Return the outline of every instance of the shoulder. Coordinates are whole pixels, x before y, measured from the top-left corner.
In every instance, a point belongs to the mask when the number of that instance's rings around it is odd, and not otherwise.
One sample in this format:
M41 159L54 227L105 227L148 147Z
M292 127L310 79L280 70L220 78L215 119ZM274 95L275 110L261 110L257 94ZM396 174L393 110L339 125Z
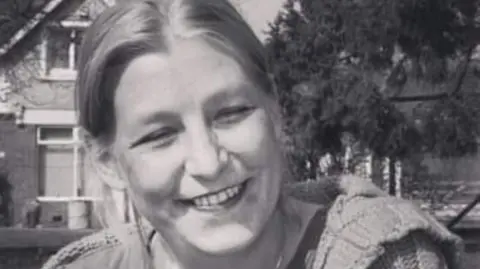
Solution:
M349 253L352 258L349 263L355 264L356 268L366 268L386 252L397 246L401 247L402 242L407 239L415 240L423 238L430 238L435 245L441 248L441 252L447 259L450 264L458 264L463 247L461 239L452 233L432 216L426 213L409 201L387 196L370 197L359 195L350 196L346 195L340 195L333 204L328 213L325 232L327 237L330 236L329 246L334 250L331 254L340 257ZM412 245L412 251L415 252L418 245Z
M93 268L111 268L106 265L111 264L123 257L126 250L133 240L136 234L138 234L135 225L129 224L125 224L118 227L106 229L100 231L73 242L60 249L57 253L50 257L41 269L80 268L91 268L86 264L92 264Z
M432 216L428 214L409 201L390 196L381 190L368 180L354 176L344 175L319 180L294 184L288 188L290 194L304 201L323 204L327 210L326 222L327 228L338 233L358 232L360 234L367 235L366 242L377 239L394 240L402 237L414 230L424 230L431 232L433 236L452 238L452 234Z
M452 264L448 264L446 257L439 246L426 234L419 231L411 233L400 240L390 243L384 245L385 250L381 256L376 260L374 262L369 269L381 269L385 268L396 269L408 269L412 268L421 269L433 268L437 269L458 268L458 266Z
M434 218L409 201L389 196L368 180L347 175L342 176L295 184L290 191L294 196L304 200L325 205L324 209L323 222L319 227L322 231L314 256L315 264L314 268L366 268L382 256L382 254L402 245L405 241L412 242L421 242L421 238L428 238L430 243L440 248L440 252L450 264L459 264L463 247L462 240L451 232ZM411 244L412 249L418 249L420 244Z
M333 230L347 234L363 234L369 237L364 239L367 242L378 240L392 241L397 240L416 230L422 230L429 234L436 239L446 239L456 241L458 238L454 235L442 224L432 216L422 210L411 202L406 200L388 196L373 197L340 195L336 200L330 209L328 215L328 226Z

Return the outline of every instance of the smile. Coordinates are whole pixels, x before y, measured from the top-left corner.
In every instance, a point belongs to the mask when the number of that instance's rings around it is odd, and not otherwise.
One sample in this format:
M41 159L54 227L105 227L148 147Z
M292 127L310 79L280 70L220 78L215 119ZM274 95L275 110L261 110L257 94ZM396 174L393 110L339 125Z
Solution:
M241 185L236 185L236 186L225 189L215 193L201 196L192 200L194 204L198 207L212 206L221 204L233 198L237 195L238 195L241 189Z
M247 183L243 181L243 183L230 187L223 189L213 193L209 193L204 195L198 196L194 198L181 201L184 203L188 204L197 208L198 209L205 209L203 210L213 209L226 206L230 204L234 203L239 200L243 193L245 189Z

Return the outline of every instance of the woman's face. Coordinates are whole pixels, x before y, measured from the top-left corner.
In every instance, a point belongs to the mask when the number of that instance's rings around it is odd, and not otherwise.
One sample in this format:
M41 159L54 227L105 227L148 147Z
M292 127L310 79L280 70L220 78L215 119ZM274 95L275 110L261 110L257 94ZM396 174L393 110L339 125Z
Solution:
M113 154L120 177L124 179L130 195L137 209L167 238L181 244L187 244L207 253L220 254L242 249L258 237L276 206L283 171L281 155L275 133L275 118L269 112L273 102L244 72L236 61L200 40L188 40L179 42L168 54L147 54L134 59L126 68L119 81L114 101L116 131L113 143Z

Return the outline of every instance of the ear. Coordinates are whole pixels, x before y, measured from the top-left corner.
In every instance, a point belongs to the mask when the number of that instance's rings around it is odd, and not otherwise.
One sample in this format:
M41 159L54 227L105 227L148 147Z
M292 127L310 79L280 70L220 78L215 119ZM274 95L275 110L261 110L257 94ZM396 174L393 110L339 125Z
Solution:
M123 190L126 188L126 184L125 180L121 177L119 172L117 163L113 153L110 148L103 143L99 142L95 140L90 140L86 149L87 157L89 164L96 176L111 188L118 190Z

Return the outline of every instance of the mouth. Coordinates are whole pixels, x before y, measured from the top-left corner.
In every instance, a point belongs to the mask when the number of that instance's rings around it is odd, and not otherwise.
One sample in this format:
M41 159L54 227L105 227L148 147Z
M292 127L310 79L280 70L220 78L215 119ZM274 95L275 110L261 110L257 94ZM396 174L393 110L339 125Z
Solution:
M250 180L243 181L243 183L223 189L218 191L195 197L191 199L180 200L180 204L181 203L187 206L193 207L199 210L203 210L207 211L211 210L222 209L232 206L241 200L245 191L247 185Z

